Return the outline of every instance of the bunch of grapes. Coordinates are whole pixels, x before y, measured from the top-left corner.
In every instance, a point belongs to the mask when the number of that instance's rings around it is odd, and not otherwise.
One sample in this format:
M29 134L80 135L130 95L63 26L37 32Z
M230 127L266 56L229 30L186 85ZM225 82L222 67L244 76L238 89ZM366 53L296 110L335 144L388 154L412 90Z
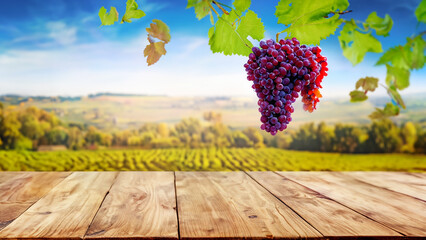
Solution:
M247 79L253 82L252 88L256 91L258 98L259 111L261 115L260 121L262 122L260 128L274 135L279 131L283 131L292 120L291 115L294 111L292 104L301 95L305 111L311 112L316 109L316 105L321 97L320 91L322 79L327 75L327 58L321 55L321 50L318 46L310 47L305 45L301 45L297 39L293 39L281 40L277 43L271 39L269 40L260 42L260 48L254 46L248 60L244 66L248 75Z

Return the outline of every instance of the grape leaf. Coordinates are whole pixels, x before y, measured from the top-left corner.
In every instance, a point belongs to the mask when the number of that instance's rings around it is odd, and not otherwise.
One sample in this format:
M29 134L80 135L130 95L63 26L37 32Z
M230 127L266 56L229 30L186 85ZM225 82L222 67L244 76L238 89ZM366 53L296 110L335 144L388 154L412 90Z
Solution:
M393 21L391 17L387 14L386 14L384 18L382 18L378 17L376 12L371 12L364 24L364 27L369 28L371 28L375 30L377 35L388 36L389 31L391 30L393 25Z
M329 18L322 19L303 24L293 24L284 31L288 33L286 38L290 38L295 37L303 44L310 44L319 45L321 40L325 39L329 36L332 35L342 22L338 15L334 15L333 17Z
M151 36L161 40L167 43L170 41L171 37L169 31L170 33L169 27L162 21L154 18L153 23L150 24L150 28L146 28L147 31Z
M119 15L115 7L111 7L109 13L107 13L107 10L103 7L101 7L98 14L101 21L101 26L104 25L113 25L117 20L118 22L118 17Z
M316 0L306 0L302 1L290 0L281 0L276 7L275 15L278 19L278 23L291 26L284 31L288 33L288 37L296 37L301 43L308 44L319 44L320 40L324 39L335 32L336 28L342 23L337 14L329 18L324 18L332 12L345 10L349 6L349 2L346 0L324 0L320 1Z
M364 101L369 98L368 97L364 91L354 90L350 92L351 102L359 102Z
M409 81L410 71L406 70L406 69L394 67L387 64L386 63L387 71L386 82L388 86L393 85L398 89L402 90L409 86Z
M147 57L147 61L148 65L149 66L155 63L159 60L161 56L166 54L165 46L165 42L159 41L160 42L155 42L151 40L149 36L148 38L150 44L145 47L144 52L144 56Z
M407 43L403 46L398 46L390 49L385 52L376 64L376 65L380 65L390 63L395 67L404 69L408 70L419 69L423 68L425 61L425 57L424 53L426 46L426 41L420 35L412 39L407 37Z
M236 0L233 2L233 6L234 6L236 10L239 14L242 13L249 8L251 4L251 0Z
M391 103L387 103L383 110L379 108L376 108L376 110L368 116L372 119L381 119L398 115L400 110L398 106L396 106Z
M259 40L263 39L265 30L260 18L257 17L256 13L252 12L254 11L249 10L246 15L242 17L239 25L237 29L237 31L240 35L246 39L249 35L254 39Z
M388 94L397 104L405 109L406 107L404 102L402 98L398 92L396 88L392 83L387 89L387 92Z
M194 7L194 9L197 19L200 20L205 17L211 12L210 5L212 1L213 0L188 0L188 3L186 7L187 9L193 7Z
M142 10L138 9L138 5L136 1L134 0L127 0L126 5L126 11L122 18L121 23L126 22L130 23L132 21L129 19L135 18L137 19L145 16L146 15Z
M415 11L415 15L416 15L418 21L421 22L426 22L426 0L422 0L421 2Z
M383 52L382 47L380 42L369 33L362 33L357 30L357 26L353 18L351 22L347 22L343 28L340 33L339 39L340 45L343 51L343 55L354 65L355 65L361 62L367 52Z
M247 39L248 35L257 40L261 40L264 36L265 29L262 22L252 10L248 10L245 16L242 16L240 24L236 25L235 22L238 18L237 13L233 10L228 15L224 14L220 17L213 28L209 30L209 44L213 53L222 53L225 55L231 55L236 54L246 56L248 56L251 52L252 43Z
M390 63L395 67L405 69L410 69L410 65L407 61L411 58L411 52L410 48L405 46L400 46L400 45L393 48L388 49L380 58L377 62L376 65L381 65L385 64Z
M379 79L374 77L366 77L359 79L356 83L356 89L361 88L366 91L370 91L373 92L378 87L378 83Z
M412 51L410 51L411 55L411 63L410 65L411 69L422 69L425 63L425 57L424 52L426 48L426 41L421 37L423 36L418 36L408 42L412 42Z

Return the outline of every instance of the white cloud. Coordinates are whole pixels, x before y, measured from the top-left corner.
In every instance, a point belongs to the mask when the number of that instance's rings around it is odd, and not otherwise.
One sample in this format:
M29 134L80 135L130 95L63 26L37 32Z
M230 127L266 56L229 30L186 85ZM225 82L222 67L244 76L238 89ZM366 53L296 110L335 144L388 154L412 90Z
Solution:
M142 53L146 43L146 34L142 35L128 41L115 42L101 41L94 43L69 45L58 48L39 50L10 50L0 54L0 94L9 93L40 95L82 95L98 92L114 92L169 95L176 96L202 95L207 96L221 95L232 96L255 96L243 67L246 57L236 56L225 56L221 54L212 54L209 48L207 38L184 36L174 36L170 43L166 45L167 55L161 58L159 62L148 68ZM354 87L357 79L369 75L384 78L385 71L381 68L373 67L373 63L366 62L354 68L341 55L337 50L324 49L330 64L329 76L325 78L322 91L324 97L346 97ZM412 74L412 86L403 92L411 92L426 91L426 86L424 82L425 69ZM385 95L385 91L381 90L375 94Z
M58 21L60 22L49 22L46 24L46 28L47 28L49 32L48 36L52 39L58 43L62 45L66 45L73 44L77 39L76 32L77 34L77 28L75 27L68 26L63 22Z

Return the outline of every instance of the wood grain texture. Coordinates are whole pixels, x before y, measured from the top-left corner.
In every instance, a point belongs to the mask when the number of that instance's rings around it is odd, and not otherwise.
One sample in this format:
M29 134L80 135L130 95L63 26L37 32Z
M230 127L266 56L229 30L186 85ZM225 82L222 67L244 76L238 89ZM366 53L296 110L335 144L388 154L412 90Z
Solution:
M409 236L426 237L426 208L426 203L420 200L392 191L361 182L349 176L349 175L336 172L278 172L283 176L310 188L350 208L405 235Z
M303 218L312 225L326 237L373 236L402 236L402 235L382 225L363 216L344 206L308 188L276 174L272 172L249 172L248 174L251 176L274 195L299 214Z
M352 172L348 173L342 173L347 174L361 181L371 184L394 191L402 193L419 199L426 200L426 179L423 179L415 175L399 172Z
M31 239L39 238L43 239L50 238L74 239L83 237L101 204L101 203L112 184L117 174L114 172L75 172L69 176L57 185L46 195L33 205L14 221L6 227L0 233L0 239Z
M13 178L23 174L25 174L25 172L8 172L0 171L0 184L1 184L6 181L13 179Z
M178 239L178 228L176 210L176 204L173 172L121 172L118 176L89 229L85 237L87 239L102 239L119 238L123 239L134 238L142 239L146 238L153 239Z
M0 230L4 228L20 215L33 204L45 195L50 190L71 173L64 172L51 172L47 173L35 172L15 172L15 174L4 174L7 176L8 180L0 184Z
M290 209L259 185L243 172L226 173L222 172L176 172L176 186L180 233L181 239L216 238L249 239L256 238L296 238L319 237L323 236L314 229Z

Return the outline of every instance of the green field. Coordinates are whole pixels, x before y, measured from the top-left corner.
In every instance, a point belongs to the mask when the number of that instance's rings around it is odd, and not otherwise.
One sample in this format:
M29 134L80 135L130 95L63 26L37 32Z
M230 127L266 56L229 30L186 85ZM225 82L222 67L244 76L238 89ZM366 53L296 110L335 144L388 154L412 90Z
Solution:
M233 149L225 148L223 149L164 149L142 150L117 150L83 151L41 152L28 152L0 151L0 170L19 171L28 171L32 170L41 171L113 171L117 170L124 171L130 170L169 171L232 171L238 170L257 171L271 170L292 171L354 171L359 170L382 171L426 171L426 155L396 154L357 154L320 153L293 151L270 148L258 149L249 148L245 149Z

